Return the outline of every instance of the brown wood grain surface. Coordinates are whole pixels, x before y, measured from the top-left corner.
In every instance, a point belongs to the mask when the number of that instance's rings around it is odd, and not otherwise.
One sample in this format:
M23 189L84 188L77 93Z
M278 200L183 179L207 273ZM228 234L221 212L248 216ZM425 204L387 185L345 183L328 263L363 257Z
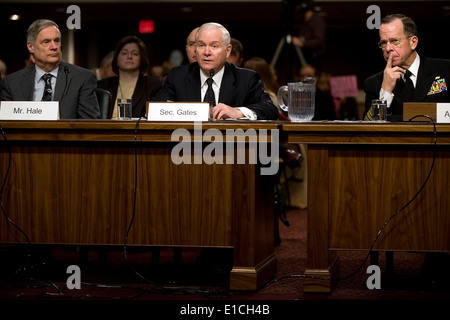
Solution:
M184 129L192 138L191 145L200 139L194 138L194 129L203 134L207 129L216 129L218 133L243 134L255 132L259 138L260 128L271 139L271 130L278 130L279 123L224 122L203 123L200 130L191 123L140 123L138 127L134 121L118 121L28 122L13 121L1 123L7 137L0 145L0 163L2 181L6 173L11 150L11 166L6 180L3 203L6 215L26 233L33 244L106 245L123 245L146 246L167 246L226 247L234 249L234 267L231 274L230 288L256 290L276 273L276 259L274 252L273 176L261 176L259 164L250 161L248 143L244 144L245 163L238 165L236 149L232 156L217 157L224 164L207 164L202 156L198 164L191 154L191 164L175 164L170 153L180 140L173 140L172 134L175 129ZM0 220L0 241L4 243L25 243L25 237L5 219ZM201 153L210 142L199 143Z

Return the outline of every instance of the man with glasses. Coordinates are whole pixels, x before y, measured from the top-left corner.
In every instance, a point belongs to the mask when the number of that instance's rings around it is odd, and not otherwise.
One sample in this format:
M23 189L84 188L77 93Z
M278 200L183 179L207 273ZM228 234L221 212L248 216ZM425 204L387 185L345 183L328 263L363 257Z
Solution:
M379 32L380 38L378 45L382 51L384 59L387 61L385 70L370 77L364 82L364 90L366 94L364 120L371 120L371 113L370 108L372 100L378 99L387 101L388 111L388 118L392 121L403 121L403 102L450 102L450 93L447 89L450 78L450 60L431 59L419 55L416 50L418 43L417 27L412 19L401 14L391 14L382 19Z

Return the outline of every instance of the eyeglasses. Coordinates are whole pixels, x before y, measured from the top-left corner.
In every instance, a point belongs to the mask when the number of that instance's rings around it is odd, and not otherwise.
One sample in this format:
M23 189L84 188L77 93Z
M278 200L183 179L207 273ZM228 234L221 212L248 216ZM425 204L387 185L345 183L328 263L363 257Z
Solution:
M388 42L392 44L391 45L395 47L399 47L403 39L398 39L393 38L388 40L383 40L378 43L379 48L384 49L388 46L387 45ZM408 39L412 37L413 36L407 36L409 37L405 37L404 39Z

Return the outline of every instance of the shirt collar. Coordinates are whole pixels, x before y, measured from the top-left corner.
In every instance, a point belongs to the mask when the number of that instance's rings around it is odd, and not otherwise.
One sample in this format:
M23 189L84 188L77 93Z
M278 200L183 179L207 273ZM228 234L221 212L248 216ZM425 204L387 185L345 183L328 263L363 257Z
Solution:
M222 79L224 74L224 66L223 66L220 71L216 73L213 77L213 83L215 83L220 89ZM205 76L201 69L200 70L201 83L203 87L206 83L206 80L210 77Z
M58 70L59 70L59 66L54 69L50 72L46 72L42 69L36 65L35 66L35 71L36 69L35 76L36 81L39 81L44 74L49 73L56 78L57 78Z
M416 57L414 61L411 65L408 70L411 72L412 76L416 77L417 78L419 66L420 64L420 58L418 54L416 54Z

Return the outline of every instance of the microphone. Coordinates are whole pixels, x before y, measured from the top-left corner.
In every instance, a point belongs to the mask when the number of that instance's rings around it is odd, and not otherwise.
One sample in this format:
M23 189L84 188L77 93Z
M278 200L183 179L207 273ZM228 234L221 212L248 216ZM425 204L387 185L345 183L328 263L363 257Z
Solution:
M212 78L214 75L214 69L210 69L210 77Z

